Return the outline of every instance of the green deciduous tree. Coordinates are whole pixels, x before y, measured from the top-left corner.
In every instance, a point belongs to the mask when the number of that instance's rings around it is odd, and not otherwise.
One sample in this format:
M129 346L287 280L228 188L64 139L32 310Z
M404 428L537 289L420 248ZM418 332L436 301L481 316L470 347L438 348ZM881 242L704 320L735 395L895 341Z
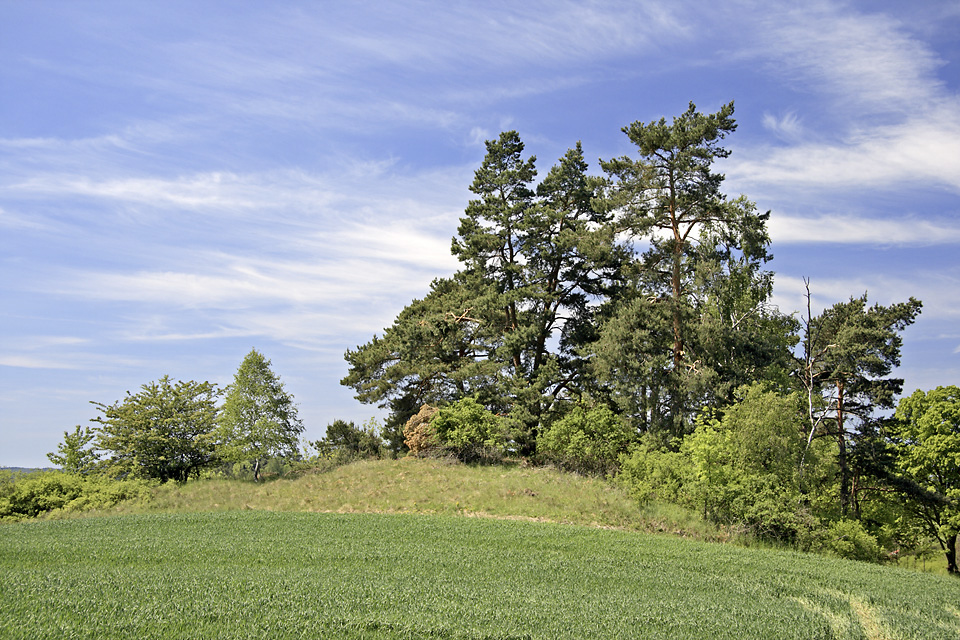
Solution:
M799 465L802 448L804 418L799 394L781 395L760 382L737 391L735 403L724 410L722 419L701 419L694 433L685 439L681 449L693 462L694 477L685 490L711 520L745 526L761 537L790 541L796 534L799 527Z
M618 459L636 439L636 432L606 405L601 404L590 408L578 404L539 435L537 452L549 459L554 459L565 467L582 472L609 472L614 470Z
M58 445L57 453L47 453L48 459L67 473L84 474L91 472L97 467L100 457L93 447L96 437L96 433L94 429L77 425L72 433L67 431L64 432L64 441Z
M926 392L918 390L898 403L894 420L887 424L886 431L895 453L897 470L915 485L916 490L907 494L905 509L909 517L938 541L945 553L949 571L954 574L960 574L957 562L957 539L960 532L960 389L956 386L945 386Z
M298 455L300 434L304 431L292 396L284 390L284 385L271 369L271 362L254 348L244 359L235 375L233 383L227 387L225 401L221 411L216 435L218 454L226 461L253 463L254 479L259 480L261 467L269 458L280 457L292 458Z
M180 381L174 382L166 375L161 380L143 385L137 394L128 393L125 399L111 405L93 403L102 414L93 421L100 424L96 431L96 448L108 453L107 470L113 474L182 481L217 461L212 433L216 426L218 389L209 382Z

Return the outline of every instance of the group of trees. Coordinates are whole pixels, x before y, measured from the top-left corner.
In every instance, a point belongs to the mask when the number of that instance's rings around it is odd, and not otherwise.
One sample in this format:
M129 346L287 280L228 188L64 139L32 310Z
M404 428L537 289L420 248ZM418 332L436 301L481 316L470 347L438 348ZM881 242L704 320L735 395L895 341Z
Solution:
M956 572L955 546L959 522L954 512L958 468L940 460L917 429L927 405L911 396L892 415L903 381L890 376L899 363L903 332L920 314L920 301L869 305L866 294L839 302L814 317L809 307L805 318L783 314L770 303L773 279L767 218L747 197L727 197L714 163L730 155L721 142L736 129L733 102L708 115L693 106L678 117L623 127L637 154L599 162L603 175L590 175L579 142L538 182L535 156L526 157L519 133L511 130L486 143L486 154L469 189L474 193L451 245L462 266L453 276L435 279L425 297L411 302L382 334L344 354L350 370L341 383L354 389L359 400L388 409L384 435L395 452L441 447L458 454L479 449L575 464L581 469L616 469L636 492L698 505L709 519L745 527L757 535L796 542L818 528L835 532L835 540L867 539L905 547L912 527L941 541ZM952 397L950 391L931 392L939 406ZM955 413L948 428L960 432Z
M709 520L762 538L869 559L934 540L945 552L950 572L959 573L956 554L960 513L960 388L943 387L896 401L904 383L891 375L899 363L903 333L922 311L919 300L871 306L865 293L813 314L809 282L805 317L782 314L771 302L769 217L744 196L728 197L714 163L730 155L721 142L736 129L732 103L705 115L692 104L679 117L623 127L637 154L599 162L603 175L591 175L578 142L538 182L536 162L514 130L488 142L451 250L463 266L451 276L435 279L424 298L412 301L381 335L345 354L349 369L341 383L354 389L357 399L389 410L384 429L336 420L314 446L318 463L403 453L452 455L464 460L496 460L511 456L614 477L642 500L667 500L695 509ZM80 476L94 470L113 476L182 481L218 464L247 463L258 480L266 460L297 457L302 426L292 399L261 354L252 350L224 391L207 382L177 382L165 377L111 405L97 404L96 426L69 431L51 461Z
M249 463L255 479L259 479L264 461L275 458L293 458L299 454L299 439L303 429L292 397L272 370L270 361L254 348L243 360L231 384L223 390L208 382L174 381L167 377L143 385L137 393L128 392L125 398L110 405L94 402L100 415L93 419L96 427L76 427L73 432L66 432L57 452L47 454L52 463L69 472L83 474L97 471L113 477L133 477L183 481L205 469L226 463ZM217 405L222 395L224 399L222 406Z
M728 199L720 189L724 177L713 170L713 161L729 154L719 143L735 129L732 102L715 114L703 115L693 105L673 122L636 123L624 129L639 150L639 158L620 157L601 163L605 176L590 176L579 142L536 184L535 157L524 158L524 146L515 130L487 143L487 153L470 188L479 197L469 203L451 248L464 267L451 277L434 280L427 296L408 305L383 335L345 354L350 368L342 383L355 389L360 400L390 408L387 431L398 448L403 424L425 403L444 405L470 395L510 422L511 437L520 453L534 454L538 433L582 400L603 401L640 431L668 440L685 435L701 407L729 401L736 387L756 379L778 380L790 374L797 321L769 307L773 275L763 268L770 258L765 214L745 198Z

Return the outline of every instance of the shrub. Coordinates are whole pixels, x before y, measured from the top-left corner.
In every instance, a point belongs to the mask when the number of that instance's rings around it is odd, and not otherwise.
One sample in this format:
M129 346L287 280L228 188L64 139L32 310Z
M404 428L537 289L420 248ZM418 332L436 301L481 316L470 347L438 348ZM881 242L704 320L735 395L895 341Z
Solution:
M619 456L619 474L615 480L624 487L643 505L649 502L662 501L683 504L683 488L692 472L690 460L679 452L659 449L649 439L632 446L628 452Z
M408 420L403 429L404 443L413 456L419 456L439 447L439 440L430 423L438 413L438 409L425 403L418 412Z
M616 469L618 457L635 438L629 427L604 405L588 409L579 404L543 432L538 439L537 448L543 457L554 460L566 469L579 472L612 472Z
M429 426L436 436L441 446L463 461L489 460L501 458L506 452L506 440L503 420L491 412L473 398L467 397L439 410L436 416L430 421Z
M880 548L875 537L865 530L859 521L845 519L834 522L819 538L817 546L819 551L841 558L872 562L880 561Z
M57 512L72 512L108 508L123 501L148 499L152 485L149 481L138 479L117 480L98 474L79 475L58 471L51 471L12 476L0 484L0 521L16 521Z
M326 454L343 463L359 459L374 458L382 458L385 448L384 442L380 434L380 429L375 419L372 419L361 427L357 427L354 423L341 420L336 420L327 426L325 436L320 440L308 443L322 455Z

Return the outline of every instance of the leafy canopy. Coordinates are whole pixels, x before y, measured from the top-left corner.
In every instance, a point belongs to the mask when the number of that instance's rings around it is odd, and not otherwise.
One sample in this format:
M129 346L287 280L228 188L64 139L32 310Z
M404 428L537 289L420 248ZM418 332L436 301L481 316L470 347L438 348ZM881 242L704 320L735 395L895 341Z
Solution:
M174 382L167 375L158 381L146 383L136 395L128 393L125 399L110 405L93 402L102 415L92 421L99 423L96 433L96 448L108 453L107 470L112 475L129 475L166 480L186 481L191 475L197 475L200 470L216 462L213 434L216 425L218 389L210 382L180 381Z
M261 467L268 459L276 457L295 457L299 450L299 438L304 428L298 416L292 395L286 392L283 384L271 369L271 362L254 348L244 359L236 372L233 383L227 387L225 401L219 416L219 425L216 432L218 454L226 461L241 462L252 462L254 469L254 477L258 480Z

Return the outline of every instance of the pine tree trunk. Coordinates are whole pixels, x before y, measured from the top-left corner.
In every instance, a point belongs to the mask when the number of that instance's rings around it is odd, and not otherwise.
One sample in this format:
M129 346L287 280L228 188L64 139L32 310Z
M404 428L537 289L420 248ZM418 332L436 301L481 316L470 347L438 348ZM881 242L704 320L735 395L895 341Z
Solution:
M842 379L836 382L838 391L837 406L837 435L838 453L837 460L840 478L840 509L842 518L847 516L851 506L851 476L849 468L845 435L844 396L844 385Z

